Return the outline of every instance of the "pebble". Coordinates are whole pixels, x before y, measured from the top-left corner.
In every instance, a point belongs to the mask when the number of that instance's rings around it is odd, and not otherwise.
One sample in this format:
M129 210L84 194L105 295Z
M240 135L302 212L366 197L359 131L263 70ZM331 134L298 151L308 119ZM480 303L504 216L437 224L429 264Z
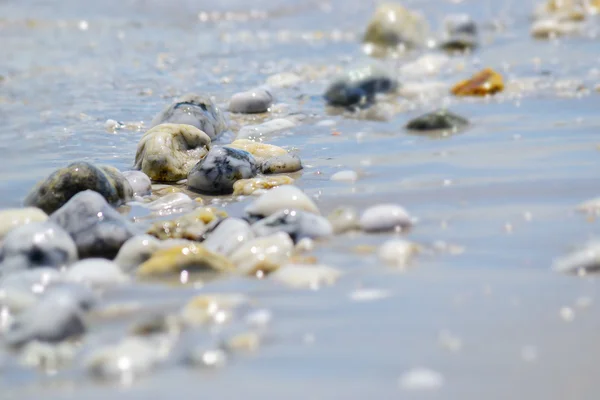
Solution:
M74 336L82 335L85 330L83 315L93 302L93 294L79 288L75 290L73 286L65 286L47 291L38 302L17 316L3 337L12 346L20 346L33 340L44 342L59 342Z
M440 45L442 49L450 51L461 51L470 50L478 46L477 31L477 25L468 14L452 14L445 17L444 22L445 35Z
M459 96L481 96L492 95L501 91L504 89L504 84L502 76L490 68L487 68L474 75L469 79L458 83L451 89L452 94Z
M469 125L469 121L464 118L445 109L441 109L422 115L409 121L406 125L406 129L414 131L418 131L422 132L444 130L450 130L455 132L459 130L463 129Z
M255 158L257 162L262 162L267 159L288 154L286 150L282 148L277 146L245 139L236 139L235 141L228 145L228 147L237 149L245 151L251 154Z
M263 174L276 174L297 172L303 168L300 158L296 155L290 154L287 154L279 156L264 160L259 166L260 170Z
M0 243L7 233L8 233L15 228L35 222L43 222L48 219L48 215L38 208L32 207L28 207L24 208L3 209L0 213Z
M444 383L444 379L443 375L436 371L426 368L413 368L402 375L399 381L400 387L405 390L415 391L439 389Z
M202 131L213 140L222 133L228 129L228 122L221 111L208 96L192 94L186 94L178 99L164 109L155 117L151 123L151 127L166 123L191 125Z
M277 212L253 224L252 229L257 236L261 237L271 235L280 232L286 232L292 239L296 243L305 238L316 239L330 237L333 233L333 229L331 224L326 218L308 212L284 209Z
M180 315L183 322L186 326L199 326L211 323L221 323L229 319L232 313L248 305L250 300L246 295L231 293L214 293L212 294L204 294L196 296L189 301L182 309Z
M352 183L356 182L358 179L358 175L355 171L351 170L344 170L336 172L332 175L330 179L333 181Z
M297 125L296 121L284 118L277 118L258 125L245 126L240 129L236 137L236 140L243 139L256 140L261 141L275 133L290 129Z
M373 206L364 211L360 218L359 222L361 229L367 232L373 232L394 230L399 229L403 231L409 228L413 225L413 220L406 210L401 206L393 204L381 204L379 205Z
M77 162L57 170L44 180L37 184L26 197L24 201L25 206L37 207L49 214L60 208L76 194L86 190L92 190L103 196L111 205L118 206L129 200L133 197L133 190L127 181L117 170L110 167L99 167L87 162Z
M255 238L255 234L248 223L244 220L236 218L226 218L219 223L214 230L206 233L207 239L202 243L205 248L211 251L228 256L243 244Z
M255 113L263 113L268 111L273 102L273 96L270 91L264 88L257 88L251 90L234 94L231 99L229 105L229 111L235 113L244 113L248 114Z
M396 48L400 47L405 48L419 47L425 44L429 35L429 28L425 19L419 14L411 11L396 3L385 3L378 6L367 27L363 40L366 43L370 43L377 46Z
M600 270L600 241L591 241L581 248L555 261L553 265L553 269L559 272L573 274L583 274L591 272L596 272Z
M179 192L177 193L171 193L157 199L151 202L140 204L145 208L149 209L153 211L163 211L173 209L182 209L190 212L197 203L187 195L184 193Z
M156 251L149 259L139 266L136 272L138 277L146 277L170 275L176 275L184 271L212 270L220 272L234 271L234 267L228 259L221 255L208 250L201 245L197 244L189 244L187 245L180 245Z
M60 226L50 221L27 224L14 229L7 234L0 248L0 270L3 274L11 271L43 267L49 267L60 268L77 261L78 255L76 244L66 231Z
M261 216L266 217L271 215L278 211L288 209L293 209L310 212L316 214L320 214L319 210L315 203L298 188L292 185L284 185L272 189L262 195L252 203L245 209L246 213L253 216Z
M296 264L289 264L282 267L270 275L269 278L294 288L299 288L316 290L324 286L331 286L341 277L342 273L337 269L324 265Z
M40 342L36 341L31 341L23 346L19 355L19 360L22 365L32 368L36 368L46 372L52 373L68 365L75 359L78 349L76 345L67 342L53 343Z
M121 269L124 273L134 273L138 266L142 264L150 258L157 250L180 245L186 245L192 243L191 241L184 239L170 239L160 240L153 236L147 235L139 235L133 237L124 243L114 261Z
M267 190L284 185L290 185L294 183L294 179L288 176L282 175L277 176L258 177L236 181L233 188L233 194L239 196L244 196L262 194Z
M88 190L77 194L73 197L62 207L50 216L50 220L60 226L70 234L76 245L80 258L98 257L111 259L115 257L123 243L139 232L137 228L108 204L104 198L95 192Z
M414 255L416 255L419 251L419 246L409 241L401 239L390 239L382 244L378 251L379 259L385 263L391 266L402 268L406 267Z
M391 76L389 72L375 65L371 65L364 67L350 70L335 78L326 90L324 97L328 104L335 106L351 107L352 106L366 106L370 105L374 102L376 94L392 92L397 88L398 84L397 80Z
M296 86L303 80L300 76L294 73L290 72L283 72L272 75L268 77L266 82L268 86L279 88L287 88Z
M268 236L257 238L245 243L230 255L230 259L236 266L238 271L244 274L261 277L265 274L275 270L289 259L294 248L294 245L288 234L279 232Z
M334 234L338 234L358 229L360 228L359 221L359 216L357 210L351 207L341 207L337 208L329 214L328 219L332 226Z
M580 22L573 21L571 20L552 17L547 18L536 21L532 24L530 32L533 37L540 39L544 39L580 34L583 30L584 25Z
M89 285L93 287L98 287L102 288L121 284L127 282L128 278L122 271L118 264L108 260L100 258L92 258L77 262L69 267L65 274L66 280Z
M144 173L140 171L124 171L122 174L129 183L132 189L135 196L145 196L151 194L151 181L149 177Z
M227 147L218 146L214 146L209 152L204 159L194 166L188 175L188 186L192 189L207 193L231 193L235 182L241 179L246 179L251 178L257 175L258 171L257 163L252 155L245 151Z
M178 239L201 240L207 229L207 224L219 219L227 217L227 213L221 210L211 207L200 207L191 212L172 220L160 221L155 222L150 228L147 233L162 240L167 239Z
M185 178L194 165L206 156L211 146L211 139L206 133L191 125L177 124L161 124L147 131L138 143L134 168L143 172L155 181L168 182L175 182Z

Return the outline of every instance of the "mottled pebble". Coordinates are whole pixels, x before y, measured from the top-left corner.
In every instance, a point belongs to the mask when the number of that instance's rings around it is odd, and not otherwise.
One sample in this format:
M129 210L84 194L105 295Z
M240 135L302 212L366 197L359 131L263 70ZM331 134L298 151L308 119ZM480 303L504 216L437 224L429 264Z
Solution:
M5 209L0 212L0 242L12 229L35 222L43 222L48 219L48 215L38 208L32 207L23 208Z
M275 176L258 177L236 181L233 188L233 195L243 196L256 195L258 190L261 195L265 191L283 185L290 185L294 183L294 179L288 176L283 175Z
M175 101L160 112L153 120L150 126L154 127L160 124L168 123L192 125L205 133L213 140L219 135L228 129L228 122L222 112L213 102L209 97L195 94L186 94Z
M191 168L206 155L210 148L211 139L206 133L191 125L177 124L161 124L147 131L138 143L134 167L148 175L153 181L174 182L186 178Z
M336 172L332 175L330 179L333 181L345 182L352 183L358 180L358 175L355 171L351 170L344 170Z
M297 155L291 154L286 154L284 155L278 156L264 160L259 166L260 170L264 174L276 174L297 172L303 168L302 163L300 159Z
M414 255L416 255L419 251L419 246L409 241L401 239L390 239L381 245L378 251L379 259L385 263L391 266L402 268L406 267Z
M357 210L351 207L339 207L330 213L328 217L333 229L333 232L337 234L346 232L352 230L359 229L359 216Z
M373 103L376 94L390 92L396 89L398 85L397 80L391 76L389 72L375 65L372 65L364 67L350 70L335 78L326 90L324 97L329 105L346 107L355 106L366 106Z
M261 237L271 235L278 232L285 232L296 242L305 238L316 239L328 237L333 234L333 229L330 222L326 218L307 212L295 210L283 209L253 224L252 229L256 235Z
M145 196L151 194L151 181L149 177L144 173L140 171L124 171L122 174L129 183L132 189L135 196Z
M7 234L0 248L0 272L5 273L17 270L42 267L50 267L59 268L71 264L77 260L78 254L76 245L68 233L60 226L50 221L27 224L14 229Z
M112 286L124 283L128 281L128 277L124 274L118 264L108 260L99 258L92 258L77 262L69 267L66 272L65 278L70 281L87 284L94 287L105 287Z
M269 136L278 132L292 128L297 125L296 121L284 118L277 118L258 125L245 126L239 130L236 140L243 139L256 140L260 141Z
M298 188L292 185L284 185L270 190L262 195L252 203L245 209L247 214L266 217L280 210L291 209L302 210L316 214L320 214L319 210L315 203Z
M469 124L468 120L445 109L441 109L425 114L411 120L406 125L407 130L419 131L427 131L448 130L457 131L465 128Z
M156 251L147 261L140 265L136 272L138 277L147 277L169 275L176 275L184 271L212 270L222 272L233 271L234 267L228 259L221 255L208 250L201 245L189 244L190 245L176 246Z
M246 139L236 139L235 141L228 145L228 147L243 150L249 153L259 162L261 162L267 159L288 154L286 150L278 146L268 144L254 141Z
M206 233L207 239L203 242L203 246L207 249L214 252L228 256L239 247L250 240L254 239L255 234L248 223L244 220L236 218L226 218L218 224L214 230Z
M147 232L149 234L163 240L168 238L175 239L181 239L200 240L207 229L206 225L215 220L227 217L227 213L221 210L211 207L201 207L184 215L172 220L158 221L153 224Z
M246 179L254 177L258 172L257 164L253 156L249 153L245 151L226 147L214 146L209 152L204 159L194 166L188 175L188 186L192 189L207 193L229 193L233 191L233 186L235 182L241 179Z
M393 204L382 204L373 206L364 211L360 218L359 222L361 229L367 232L385 231L398 229L403 230L410 228L413 224L413 220L406 210L401 206Z
M271 274L269 278L294 288L302 288L315 290L325 286L333 285L342 275L341 271L331 267L324 265L296 264L289 264L280 268Z
M130 222L109 205L104 198L97 193L89 190L77 194L62 207L50 216L50 220L65 229L71 236L75 242L80 258L98 257L111 259L115 257L123 243L138 233L138 229Z
M293 87L298 85L302 80L300 76L294 73L290 72L282 72L269 76L266 81L267 85L274 87L285 88Z
M231 99L229 105L229 111L236 113L262 113L267 111L273 102L273 96L270 91L264 88L258 88L234 94Z
M294 248L294 245L288 234L279 232L268 236L257 238L245 243L230 255L230 259L241 273L251 275L257 275L261 276L271 272L278 268L289 259Z

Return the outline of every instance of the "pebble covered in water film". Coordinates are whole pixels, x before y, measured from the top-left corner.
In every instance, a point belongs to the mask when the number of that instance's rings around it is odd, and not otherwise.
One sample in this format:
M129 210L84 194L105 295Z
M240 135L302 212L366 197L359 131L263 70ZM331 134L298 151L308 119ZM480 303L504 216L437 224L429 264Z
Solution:
M361 229L367 232L373 232L394 230L396 229L405 230L411 227L414 223L413 219L403 207L395 204L380 204L369 208L364 211L361 216L359 222Z
M258 88L234 94L231 99L229 105L229 111L236 113L262 113L267 111L273 102L273 96L270 91L265 88Z
M316 214L320 214L317 206L305 193L295 186L291 185L285 185L273 189L263 194L245 209L247 214L266 217L280 210L293 209L302 210Z

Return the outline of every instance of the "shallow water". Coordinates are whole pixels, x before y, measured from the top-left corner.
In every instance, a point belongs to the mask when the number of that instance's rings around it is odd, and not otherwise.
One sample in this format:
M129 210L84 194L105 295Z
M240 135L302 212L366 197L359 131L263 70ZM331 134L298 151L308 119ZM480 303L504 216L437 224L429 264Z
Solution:
M268 76L281 71L295 71L307 79L296 88L276 91L281 114L304 113L304 123L268 142L297 150L306 167L296 184L316 199L324 215L340 204L363 207L382 202L399 202L420 220L407 237L426 246L440 241L465 248L461 255L442 251L418 257L408 272L400 272L380 264L375 255L355 252L356 245L378 245L393 235L347 234L318 245L314 253L321 262L343 269L345 276L333 287L309 292L286 289L271 282L237 278L209 280L203 290L243 292L274 313L268 342L256 352L235 357L225 368L213 372L177 367L163 368L129 386L94 382L78 367L48 377L9 363L0 376L2 398L159 398L168 397L329 399L338 398L544 399L597 399L600 388L595 371L600 349L596 342L600 319L594 312L599 291L597 279L563 276L550 271L552 260L598 234L598 222L573 211L576 204L599 195L598 110L600 94L593 89L600 81L597 38L584 37L536 42L528 33L532 2L489 2L470 0L455 4L435 0L405 2L424 13L435 29L446 13L467 11L486 27L483 46L472 55L455 59L465 67L434 78L451 84L488 65L502 72L508 83L534 78L540 81L534 90L510 90L490 100L437 99L427 104L400 102L402 110L381 123L328 114L321 95L335 68L367 60L359 46L359 37L374 6L371 2L254 1L251 6L238 0L221 2L108 0L103 2L0 1L0 76L0 136L0 207L17 207L34 183L56 168L78 159L107 163L126 170L132 166L137 142L145 129L106 132L105 120L146 123L171 99L188 91L212 94L218 103L225 103L231 94L263 83ZM407 120L443 103L473 122L469 129L448 139L410 135L401 128ZM108 300L135 299L149 309L179 304L196 291L157 284L138 289L139 293L109 293ZM399 376L415 367L427 367L444 375L444 385L429 393L401 390ZM97 326L93 339L101 342L121 336L128 320ZM345 168L360 171L361 179L354 184L329 181L330 175ZM352 293L365 289L379 290L390 296L361 303L353 300ZM461 340L460 350L448 351L438 338L446 330ZM239 215L249 199L225 206L231 215ZM573 310L573 320L564 319L564 306ZM397 67L419 55L389 63ZM335 127L317 124L322 120L335 120Z

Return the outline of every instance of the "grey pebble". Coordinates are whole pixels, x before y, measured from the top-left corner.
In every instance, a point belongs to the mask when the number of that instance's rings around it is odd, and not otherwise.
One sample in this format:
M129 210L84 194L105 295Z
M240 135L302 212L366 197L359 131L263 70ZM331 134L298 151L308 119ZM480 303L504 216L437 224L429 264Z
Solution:
M145 196L151 194L151 181L149 177L144 173L140 171L135 171L124 171L122 174L129 183L132 189L135 196Z
M273 97L269 90L262 88L257 88L251 90L234 94L231 99L229 105L229 111L236 113L244 113L248 114L253 113L265 113L273 103Z
M284 232L288 234L295 243L305 238L315 239L327 237L333 235L333 229L331 223L324 217L303 211L286 209L277 212L253 224L252 229L258 237L268 236L280 232Z
M237 218L226 218L219 223L212 231L206 233L207 239L203 242L203 246L211 251L225 255L229 255L244 243L254 238L255 236L249 224L244 220Z
M324 96L326 100L330 105L347 107L354 106L366 106L370 105L374 102L376 94L392 92L397 88L398 84L397 80L391 76L388 72L381 68L373 65L349 70L335 79L327 88Z
M269 174L288 173L297 172L303 168L302 163L300 159L297 155L290 154L286 154L269 158L264 160L260 165L260 169L263 174Z
M466 119L445 109L441 109L420 116L410 121L406 124L406 128L413 131L425 131L448 130L452 130L456 131L464 128L469 125L469 121Z

